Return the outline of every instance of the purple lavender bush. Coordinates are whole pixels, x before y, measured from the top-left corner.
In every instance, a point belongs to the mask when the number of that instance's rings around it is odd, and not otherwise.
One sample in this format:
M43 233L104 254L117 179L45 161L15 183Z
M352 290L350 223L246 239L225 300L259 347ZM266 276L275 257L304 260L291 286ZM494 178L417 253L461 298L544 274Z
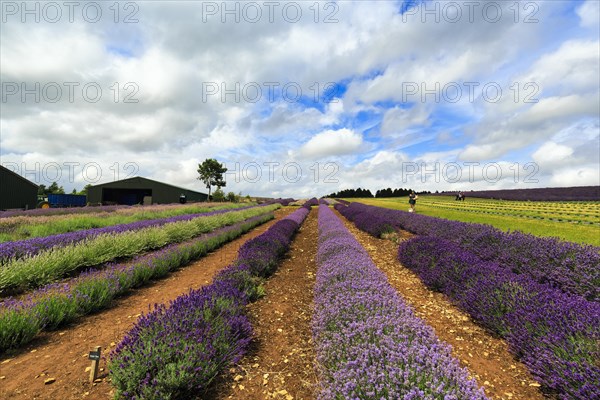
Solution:
M318 199L313 197L313 198L310 199L303 204L303 207L307 207L309 208L313 206L317 206L319 205L319 201Z
M347 206L338 203L334 208L352 222L356 225L356 227L372 235L372 236L380 238L383 234L392 232L395 230L393 225L390 220L382 215L375 215L367 210L357 209L353 213L346 212Z
M297 230L308 214L309 210L302 207L275 224L266 232L242 245L238 252L238 261L248 266L252 272L252 275L260 277L267 277L271 275L278 262L278 257L287 251L293 234Z
M303 207L273 225L266 232L247 242L244 250L240 249L237 260L216 276L211 285L177 298L169 306L159 305L150 313L141 318L110 355L109 368L113 384L117 387L118 396L129 399L152 399L189 398L206 389L218 374L228 365L239 360L245 352L250 341L252 329L245 312L245 305L252 299L247 296L257 290L250 285L259 283L248 279L255 277L254 271L264 270L253 266L258 263L258 255L265 258L264 264L270 266L277 262L287 249L292 237L308 213Z
M286 199L280 198L276 198L278 199L270 199L266 201L261 203L263 205L268 205L277 203L283 205L281 206L286 206L290 203L294 201L296 201L292 198L284 198Z
M119 396L126 399L146 399L189 398L204 390L219 372L227 365L240 359L249 344L252 332L250 323L244 312L246 301L244 294L227 283L216 283L179 297L170 303L169 307L163 304L155 305L155 309L138 320L133 328L111 353L109 367L112 383L117 387Z
M337 204L337 201L335 199L329 198L324 198L325 204L329 205L333 205Z
M313 334L319 367L320 385L318 399L486 399L483 391L451 355L451 347L439 341L432 329L414 315L412 310L389 284L385 276L373 263L366 252L327 206L319 206L319 242L317 256L318 270L315 291L315 311L313 317Z
M54 208L42 209L42 208L27 210L22 210L0 211L0 218L8 218L16 216L39 216L54 215L77 214L86 214L107 212L112 212L119 209L129 208L133 206L121 205L114 205L110 206L77 207L67 208Z
M278 256L286 251L291 239L289 232L293 232L297 229L298 224L290 220L282 220L279 224L255 239L247 242L238 250L238 258L248 265L253 275L261 277L266 277L270 276L277 264Z
M283 199L280 199L279 201L282 206L288 206L289 204L290 203L295 201L295 199L291 198L287 198Z
M251 302L255 301L264 294L262 283L263 279L261 277L254 275L250 266L239 261L238 263L231 265L220 272L216 275L213 281L216 282L224 282L234 287L245 295L250 303Z
M571 294L582 296L591 301L600 301L600 248L593 246L562 241L554 238L542 238L520 232L504 232L488 225L452 221L395 210L356 203L352 202L350 206L336 205L336 209L349 220L355 222L358 228L377 236L377 225L384 227L388 225L420 235L440 238L452 241L485 261L495 262L501 267L509 271L528 276L538 282Z
M397 255L402 264L417 273L426 285L447 295L482 325L506 339L514 352L528 367L534 376L548 389L562 399L592 399L600 393L600 346L600 303L585 300L579 296L570 295L536 281L527 275L514 273L492 262L484 261L449 240L423 236L414 238L401 244Z

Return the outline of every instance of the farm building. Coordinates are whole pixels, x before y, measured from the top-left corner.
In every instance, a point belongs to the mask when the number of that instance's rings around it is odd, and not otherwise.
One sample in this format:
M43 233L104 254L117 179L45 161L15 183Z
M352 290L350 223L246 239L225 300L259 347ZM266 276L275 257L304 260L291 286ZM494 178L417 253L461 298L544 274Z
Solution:
M144 204L163 204L176 203L180 201L180 196L183 194L188 202L205 201L209 195L183 188L150 179L141 177L134 177L117 181L92 186L88 188L88 202L91 204L121 204L125 205Z
M35 209L37 204L37 199L38 185L24 178L20 175L0 165L0 210L15 209Z

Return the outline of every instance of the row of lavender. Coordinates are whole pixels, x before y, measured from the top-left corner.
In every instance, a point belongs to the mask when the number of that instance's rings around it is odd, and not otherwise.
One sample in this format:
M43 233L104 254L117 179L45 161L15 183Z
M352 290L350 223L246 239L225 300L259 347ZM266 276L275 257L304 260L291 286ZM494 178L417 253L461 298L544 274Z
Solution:
M389 284L385 276L373 263L366 252L329 208L322 204L319 208L319 241L317 257L318 267L315 291L315 312L313 318L313 329L321 386L319 399L421 399L425 398L454 399L486 399L484 393L452 356L449 346L439 341L432 329L415 316L412 310Z
M588 301L582 297L565 293L548 285L537 282L528 274L518 274L495 261L486 261L466 247L446 239L432 236L420 236L401 244L398 258L405 266L415 271L428 286L446 294L484 326L505 338L515 353L546 388L558 394L561 399L593 399L600 391L600 365L596 364L600 356L600 303ZM388 218L383 218L384 213L375 213L376 208L360 208L363 214L356 212L357 206L341 210L356 221L358 227L365 226L373 228L377 224L385 226L396 222L388 210L384 210ZM414 215L409 216L428 224L432 218ZM446 232L448 221L440 221L440 232ZM455 232L456 237L462 232Z
M542 238L516 231L504 232L488 225L452 221L357 203L352 203L348 206L336 204L336 209L363 230L378 237L383 233L399 228L419 235L435 237L448 240L471 252L483 260L497 263L501 267L509 271L528 276L538 282L558 289L564 292L582 296L591 301L600 301L600 249L593 246L561 241L553 238Z
M253 206L233 209L223 209L207 212L182 215L170 217L139 221L125 224L121 224L100 228L85 229L67 233L59 234L43 237L39 237L16 241L0 243L0 266L10 260L27 256L31 256L36 254L43 250L55 247L60 247L75 243L104 234L112 234L138 230L149 227L161 226L165 224L181 221L188 221L195 218L220 214L232 211L238 211L253 207Z
M3 294L10 293L17 293L49 283L87 267L95 267L116 259L128 258L175 243L183 242L199 235L227 225L233 224L278 208L280 204L273 204L267 206L238 210L206 216L201 216L188 220L172 222L158 226L146 227L138 230L115 233L106 233L72 244L46 250L31 256L10 260L0 267L0 290Z
M112 383L117 387L118 395L128 399L156 399L197 397L214 379L225 366L240 359L245 352L251 339L252 329L245 310L246 304L259 296L261 280L270 275L276 267L281 257L288 249L292 237L308 214L308 208L303 207L272 226L268 231L244 244L239 250L237 260L215 277L212 284L179 297L168 305L157 305L153 311L142 317L110 355L109 367Z
M447 295L482 325L506 339L511 348L541 383L558 394L560 399L598 399L600 392L600 315L600 303L588 301L579 296L569 295L548 286L537 283L527 275L514 273L493 262L485 261L451 242L440 238L421 236L400 244L398 256L401 263L417 273L426 285Z
M44 237L87 229L100 228L146 220L161 219L183 215L204 213L221 209L239 208L247 205L237 203L215 204L197 204L187 205L157 205L140 208L134 208L120 209L110 213L67 214L52 216L24 216L0 219L0 242L18 241L38 237Z
M471 197L523 201L600 201L600 186L584 186L580 187L544 188L518 189L479 191L466 192L466 196ZM456 193L442 193L442 195L447 194L453 195Z
M337 201L333 199L329 198L320 198L319 201L319 205L323 204L324 205L333 205L337 203Z
M133 206L117 205L112 205L110 206L98 206L90 207L68 208L54 208L42 209L42 208L30 210L22 210L0 211L0 218L8 218L18 216L41 216L54 215L77 214L99 213L106 212L112 212L119 209L128 208Z
M274 217L272 213L266 213L248 219L234 225L224 227L184 243L170 245L157 251L141 256L127 263L111 264L100 270L91 270L66 283L50 284L31 293L23 299L6 298L0 305L0 352L10 348L18 347L30 341L41 331L55 329L79 317L102 309L110 305L113 299L126 293L133 288L141 286L153 279L160 279L173 270L201 257L225 243Z
M319 205L319 201L317 198L313 197L305 202L303 206L308 207L316 206Z

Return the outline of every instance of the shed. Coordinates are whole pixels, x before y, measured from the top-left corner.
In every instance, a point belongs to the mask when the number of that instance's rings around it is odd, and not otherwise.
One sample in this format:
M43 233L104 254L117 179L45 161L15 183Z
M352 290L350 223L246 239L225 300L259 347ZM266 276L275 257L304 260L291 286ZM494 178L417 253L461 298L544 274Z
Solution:
M37 201L38 185L26 179L20 175L3 166L0 165L0 210L17 209L35 209L37 205Z
M87 191L88 201L91 204L121 204L125 205L144 204L163 204L176 203L180 201L180 196L184 195L187 201L191 202L200 201L206 201L208 197L207 194L176 186L142 177L133 177L131 178L110 182L89 187Z

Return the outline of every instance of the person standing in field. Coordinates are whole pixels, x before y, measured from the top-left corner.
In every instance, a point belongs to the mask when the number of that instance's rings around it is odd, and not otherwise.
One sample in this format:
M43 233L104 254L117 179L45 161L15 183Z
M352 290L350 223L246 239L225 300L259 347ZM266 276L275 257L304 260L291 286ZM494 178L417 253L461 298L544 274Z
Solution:
M418 196L413 192L415 191L411 191L409 195L409 201L410 207L409 212L414 212L415 210L416 201L418 198Z

